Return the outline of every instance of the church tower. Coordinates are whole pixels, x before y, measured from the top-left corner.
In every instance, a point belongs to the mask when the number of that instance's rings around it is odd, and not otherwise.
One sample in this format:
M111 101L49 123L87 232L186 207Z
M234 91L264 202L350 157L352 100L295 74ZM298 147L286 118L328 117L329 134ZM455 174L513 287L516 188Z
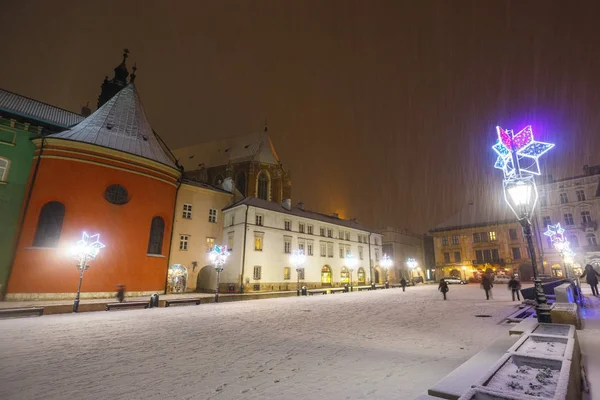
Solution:
M97 108L99 108L106 103L128 84L127 79L129 75L129 72L127 68L126 63L129 53L129 49L123 49L123 59L121 64L114 69L114 77L109 81L107 75L101 87L101 92L98 99Z

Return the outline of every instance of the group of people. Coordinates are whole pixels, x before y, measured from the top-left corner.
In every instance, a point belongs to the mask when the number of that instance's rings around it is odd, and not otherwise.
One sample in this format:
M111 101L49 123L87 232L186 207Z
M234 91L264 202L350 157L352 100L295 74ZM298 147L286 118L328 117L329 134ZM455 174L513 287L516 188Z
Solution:
M579 278L586 278L586 282L591 288L593 296L599 296L598 286L600 274L595 270L591 264L587 264L585 267L584 272ZM480 286L485 292L486 296L486 300L493 298L492 293L494 278L493 274L489 273L483 274ZM507 285L508 290L510 290L512 294L512 301L521 300L520 294L521 284L518 279L518 275L514 274L511 278ZM446 300L449 289L448 284L445 280L441 278L438 289L443 295L443 299Z

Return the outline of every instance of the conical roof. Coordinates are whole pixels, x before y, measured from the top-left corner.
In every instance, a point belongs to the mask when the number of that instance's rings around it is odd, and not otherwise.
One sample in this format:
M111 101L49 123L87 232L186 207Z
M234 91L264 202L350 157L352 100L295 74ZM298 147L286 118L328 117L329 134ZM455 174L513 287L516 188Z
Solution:
M168 151L153 131L148 121L138 93L133 84L129 84L87 118L70 129L57 134L49 135L50 138L56 138L87 143L117 150L143 157L171 167L177 168Z

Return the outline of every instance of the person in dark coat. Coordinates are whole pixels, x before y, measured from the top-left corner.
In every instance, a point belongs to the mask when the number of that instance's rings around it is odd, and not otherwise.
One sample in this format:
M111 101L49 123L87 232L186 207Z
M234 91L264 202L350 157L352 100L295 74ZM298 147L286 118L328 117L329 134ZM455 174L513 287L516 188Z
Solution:
M486 295L486 299L489 300L491 294L491 290L493 287L492 279L489 274L485 273L482 277L481 287L485 290Z
M519 292L521 288L521 284L514 274L511 279L508 283L508 289L512 291L512 300L515 301L515 293L518 301L520 301L520 294Z
M445 300L447 299L446 294L449 290L449 288L447 282L443 279L441 279L439 285L438 289L443 295L443 299Z
M598 276L600 276L600 274L595 270L591 264L587 264L585 267L584 272L581 276L580 278L586 278L586 281L590 286L592 290L592 294L595 296L599 296L598 287Z
M403 292L404 292L407 285L407 282L403 276L400 282Z
M117 291L116 296L117 300L121 303L124 301L125 295L125 287L123 284L119 284L118 286L117 284Z

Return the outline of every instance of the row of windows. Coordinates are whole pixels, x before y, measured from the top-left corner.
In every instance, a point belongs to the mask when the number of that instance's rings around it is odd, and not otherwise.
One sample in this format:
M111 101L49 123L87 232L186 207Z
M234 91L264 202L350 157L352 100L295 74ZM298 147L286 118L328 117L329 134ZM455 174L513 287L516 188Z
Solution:
M575 221L572 213L564 213L563 215L564 221L565 226L575 226ZM587 224L592 222L592 219L590 211L581 211L580 215L582 224ZM552 218L549 216L543 216L543 222L544 228L552 224Z
M314 234L314 226L310 224L306 224L303 222L298 222L298 233L306 233L312 235ZM319 227L319 232L320 236L325 237L333 238L334 231L330 228L323 227ZM339 230L338 233L338 238L344 240L351 241L351 233L347 231ZM261 214L256 214L255 221L256 226L264 226L264 216ZM293 231L293 225L291 220L284 220L284 230L289 231ZM358 235L358 242L363 243L368 243L368 235ZM374 243L378 246L378 239L376 236L374 239ZM232 218L232 226L233 224L233 216Z
M579 202L587 200L586 199L586 197L584 189L578 189L575 193L577 201ZM559 194L559 198L560 204L565 204L569 203L569 198L567 193L566 192L562 192ZM540 204L543 208L548 206L548 200L546 195L541 195L540 198Z
M500 260L499 253L497 249L492 249L488 250L475 250L475 256L478 264L497 262L501 261ZM444 263L448 264L452 262L457 263L461 263L462 261L460 252L453 252L453 261L451 261L451 253L446 252L442 254L444 258ZM518 247L511 248L512 254L512 258L515 260L521 260L521 249Z
M179 250L184 251L189 250L190 246L191 235L187 234L180 234ZM215 245L215 237L206 237L205 242L205 248L206 252L212 251ZM234 233L230 232L228 235L228 240L227 249L232 252L233 249L233 243Z
M474 244L475 243L488 242L497 240L497 235L495 231L491 231L489 232L477 232L472 234ZM510 240L518 240L516 229L509 229L509 236ZM451 241L452 245L459 245L460 241L460 236L456 235L451 236ZM442 236L441 241L443 246L449 246L449 240L448 236Z
M62 231L62 227L65 215L65 207L62 203L55 201L44 204L41 209L32 245L35 247L57 247L60 237ZM165 223L162 217L156 216L151 221L149 239L147 253L149 254L158 255L162 253L162 247Z
M321 273L322 277L321 278L323 283L331 283L331 269L328 267L323 267ZM340 278L341 283L350 283L350 271L346 267L342 267L340 273ZM260 280L262 277L262 266L254 266L253 271L253 280ZM365 271L363 267L359 267L357 271L357 281L360 283L365 281ZM283 280L290 280L292 268L288 267L283 267ZM305 279L305 268L300 268L297 273L298 275L298 279L303 280Z
M192 208L193 208L192 204L186 204L183 204L182 218L187 219L192 219L193 212ZM216 223L217 221L217 209L209 209L208 214L208 221L211 223ZM233 221L232 224L233 226Z

